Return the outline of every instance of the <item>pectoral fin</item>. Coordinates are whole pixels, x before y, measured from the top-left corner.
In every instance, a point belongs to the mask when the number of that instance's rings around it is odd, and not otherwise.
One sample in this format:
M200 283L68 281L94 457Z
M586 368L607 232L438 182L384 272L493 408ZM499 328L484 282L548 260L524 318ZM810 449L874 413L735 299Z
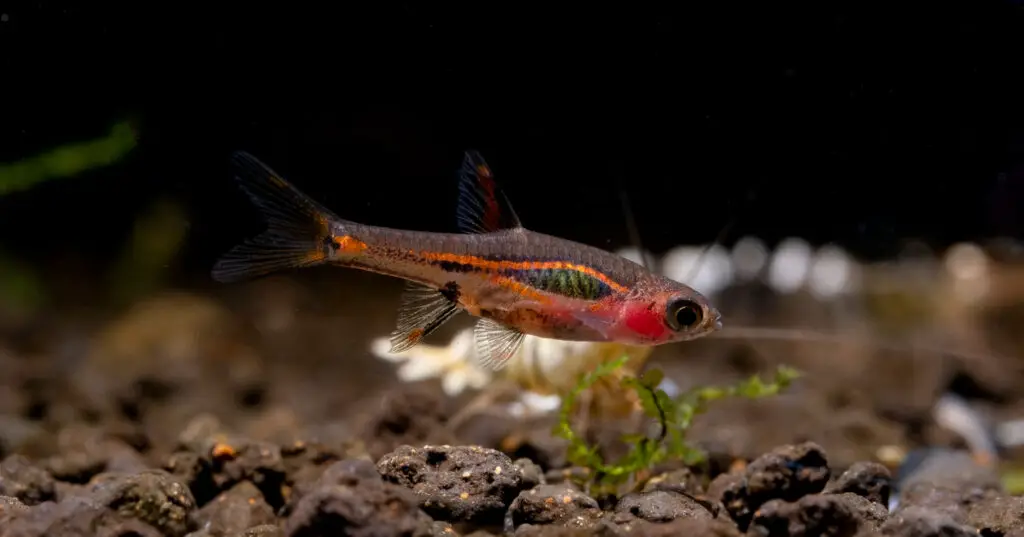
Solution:
M437 289L415 282L407 282L403 293L398 315L397 327L392 333L390 338L391 346L390 352L395 353L407 350L415 345L450 319L459 312L459 307L450 294L443 293Z
M496 371L502 369L521 347L525 334L521 331L509 327L487 318L480 318L475 327L475 336L479 364Z

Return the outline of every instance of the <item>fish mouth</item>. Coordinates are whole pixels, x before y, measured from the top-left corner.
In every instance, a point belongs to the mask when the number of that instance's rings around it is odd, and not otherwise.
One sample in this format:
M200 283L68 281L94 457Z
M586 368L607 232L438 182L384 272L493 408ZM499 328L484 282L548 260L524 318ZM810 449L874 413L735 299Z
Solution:
M722 317L719 311L714 311L714 315L712 325L712 329L715 331L721 330L723 327Z

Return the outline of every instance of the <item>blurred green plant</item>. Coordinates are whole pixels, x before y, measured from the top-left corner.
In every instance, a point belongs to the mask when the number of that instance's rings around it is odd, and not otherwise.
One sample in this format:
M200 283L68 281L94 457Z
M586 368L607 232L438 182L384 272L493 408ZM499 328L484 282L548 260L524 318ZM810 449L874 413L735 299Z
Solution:
M30 189L48 180L71 176L92 168L111 164L121 159L136 146L136 137L130 121L126 120L114 124L106 135L97 139L67 144L12 163L0 163L0 196ZM0 313L6 321L23 320L33 315L44 303L48 296L48 290L32 267L9 255L0 253Z
M123 251L112 267L110 275L111 297L116 304L126 304L143 295L153 291L162 285L164 275L184 244L188 225L185 213L179 204L165 199L160 199L138 217L134 225L132 233Z
M31 268L12 256L0 253L0 317L8 323L19 323L35 314L43 304L46 297L45 288Z
M660 430L656 439L643 434L626 435L622 438L630 445L630 450L618 460L608 463L601 454L599 446L590 444L572 429L571 419L575 402L581 393L593 386L598 380L612 374L628 361L628 356L607 362L583 376L571 391L563 397L558 423L553 431L556 435L569 441L567 457L571 464L588 469L586 480L583 484L591 495L599 497L617 495L625 484L631 481L637 482L637 476L663 461L673 459L692 465L703 461L707 455L686 441L686 433L696 416L705 412L712 402L728 397L758 398L778 394L800 375L796 370L783 366L778 368L771 381L765 382L757 375L732 386L698 388L674 398L658 387L663 379L663 372L657 369L649 370L639 377L625 376L621 381L622 386L633 390L639 398L644 413L655 420Z
M98 139L68 144L13 163L0 164L0 195L28 189L38 184L52 179L72 176L92 168L109 165L121 159L136 146L136 137L130 121L125 120L115 124L107 135Z
M163 283L162 276L184 243L187 226L186 216L180 205L168 200L160 199L138 216L123 252L112 264L110 271L109 297L116 303L124 304L154 289ZM70 143L12 163L0 163L0 196L26 190L50 180L73 176L94 168L111 165L125 157L136 145L136 135L131 120L123 120L113 125L105 136L92 140ZM0 256L0 292L3 296L0 305L8 316L15 315L23 317L36 310L48 294L46 286L35 274L31 267L5 256Z
M1003 486L1007 493L1014 496L1024 494L1024 468L1019 465L1007 465L1000 469L1000 479Z

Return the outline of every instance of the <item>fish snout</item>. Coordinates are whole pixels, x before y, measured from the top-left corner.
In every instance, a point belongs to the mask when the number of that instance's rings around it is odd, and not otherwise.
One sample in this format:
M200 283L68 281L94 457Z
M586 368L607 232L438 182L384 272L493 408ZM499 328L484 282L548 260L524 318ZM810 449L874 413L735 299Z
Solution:
M723 329L722 315L717 309L711 308L711 323L712 331L717 331Z

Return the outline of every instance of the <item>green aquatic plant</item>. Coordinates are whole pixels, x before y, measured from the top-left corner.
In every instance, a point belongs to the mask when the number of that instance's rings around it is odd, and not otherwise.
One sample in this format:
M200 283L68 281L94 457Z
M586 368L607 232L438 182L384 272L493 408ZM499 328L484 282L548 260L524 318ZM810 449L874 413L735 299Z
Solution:
M186 213L179 203L171 199L161 198L138 216L134 224L131 235L121 254L112 265L110 271L110 279L111 299L117 304L127 304L164 286L166 277L169 269L177 258L185 242L188 225Z
M628 356L607 362L581 377L578 383L563 398L555 434L569 441L567 457L570 463L588 470L585 484L591 494L601 496L617 494L626 483L638 481L637 477L658 463L668 460L679 460L688 465L697 464L705 458L704 452L686 442L686 434L696 416L706 412L710 403L728 397L758 398L778 394L800 375L796 370L784 366L777 369L772 380L765 382L757 374L735 385L701 387L674 398L658 387L663 379L663 372L657 369L650 369L638 377L626 376L621 380L622 386L633 390L637 395L645 414L656 422L659 432L655 438L642 434L625 435L622 439L630 445L629 451L618 460L611 462L606 461L597 445L591 445L572 428L571 421L575 402L581 394L602 378L612 374L627 362Z
M130 121L122 121L115 124L105 136L92 140L67 144L25 159L10 163L0 163L0 195L29 189L43 182L53 179L72 176L93 168L110 165L120 160L136 146L136 137Z
M0 196L28 190L50 180L73 176L93 168L110 165L124 158L136 145L136 136L130 120L124 120L113 125L105 135L95 139L65 144L14 162L0 163ZM5 252L0 252L0 317L8 320L12 318L24 319L33 316L49 298L50 290L44 280L38 275L35 267Z

